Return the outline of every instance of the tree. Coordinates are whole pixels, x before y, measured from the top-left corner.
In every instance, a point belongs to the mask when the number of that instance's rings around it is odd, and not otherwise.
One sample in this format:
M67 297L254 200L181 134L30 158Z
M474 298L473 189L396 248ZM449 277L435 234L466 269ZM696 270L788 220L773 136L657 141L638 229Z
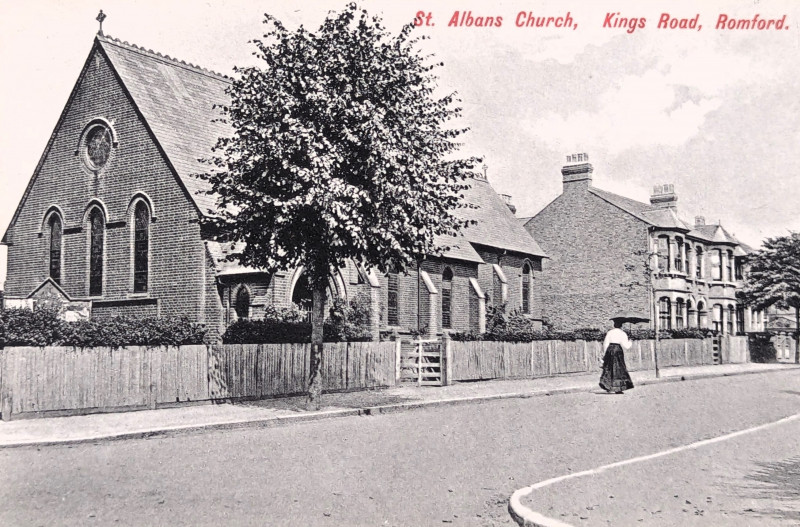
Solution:
M762 249L751 254L746 259L748 270L744 287L740 296L746 304L760 310L765 310L773 305L782 309L794 308L796 321L795 342L795 362L800 364L800 232L792 232L790 235L765 239Z
M315 34L301 27L290 32L275 17L264 15L268 29L263 40L253 40L261 67L235 68L238 77L229 87L230 105L222 107L224 118L231 126L233 135L219 139L210 162L213 168L205 175L218 199L219 213L206 222L216 236L242 242L231 259L271 272L303 265L312 289L312 346L309 403L319 407L324 307L329 276L349 259L379 272L403 271L426 255L440 255L443 249L434 245L435 236L455 236L467 223L452 214L462 201L465 179L479 160L457 158L458 138L467 129L450 126L461 113L455 93L438 96L435 69L441 66L417 48L422 37L412 37L413 25L407 24L395 37L384 28L381 20L349 3L343 11L329 15Z
M653 318L651 324L654 330L654 345L653 352L655 377L660 379L660 372L658 362L660 346L659 308L654 286L655 276L658 270L658 258L659 254L657 250L638 249L633 252L634 263L629 262L624 264L624 270L632 276L630 280L619 284L623 288L630 292L643 287L647 290L648 308Z

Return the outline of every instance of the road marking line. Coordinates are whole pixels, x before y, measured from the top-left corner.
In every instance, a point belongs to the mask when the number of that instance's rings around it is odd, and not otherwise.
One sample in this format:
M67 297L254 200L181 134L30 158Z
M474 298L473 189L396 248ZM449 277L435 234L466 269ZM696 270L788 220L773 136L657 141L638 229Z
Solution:
M521 498L528 495L534 490L540 489L556 483L574 478L599 474L610 469L630 464L637 463L712 444L755 432L795 420L800 419L800 413L768 423L716 437L699 441L652 454L637 457L601 466L597 468L569 474L545 480L517 490L512 495L509 501L509 510L515 519L520 518L528 525L547 527L572 527L568 524L545 516L522 505Z

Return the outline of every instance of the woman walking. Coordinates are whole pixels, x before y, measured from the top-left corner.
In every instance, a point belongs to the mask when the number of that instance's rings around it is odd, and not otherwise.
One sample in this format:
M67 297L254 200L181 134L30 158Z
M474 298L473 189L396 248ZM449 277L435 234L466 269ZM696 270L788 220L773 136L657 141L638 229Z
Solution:
M603 360L602 373L599 386L608 392L622 394L624 390L633 388L634 386L626 367L624 356L624 351L630 349L631 343L626 333L621 329L625 320L622 318L614 318L614 328L607 333L604 340L603 348L605 352Z

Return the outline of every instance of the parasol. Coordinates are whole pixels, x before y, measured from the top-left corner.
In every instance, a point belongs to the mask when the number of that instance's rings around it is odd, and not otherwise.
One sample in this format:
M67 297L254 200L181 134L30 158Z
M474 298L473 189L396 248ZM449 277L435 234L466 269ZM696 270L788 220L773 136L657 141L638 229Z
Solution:
M610 318L610 320L626 322L634 324L639 323L645 322L649 322L651 318L629 311L620 312Z

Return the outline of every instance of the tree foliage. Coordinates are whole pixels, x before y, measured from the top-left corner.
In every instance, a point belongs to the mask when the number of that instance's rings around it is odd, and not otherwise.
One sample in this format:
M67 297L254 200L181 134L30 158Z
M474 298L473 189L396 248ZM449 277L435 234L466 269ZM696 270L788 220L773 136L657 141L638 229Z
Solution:
M229 86L230 104L221 110L232 127L232 136L219 139L208 178L219 201L220 213L209 221L228 238L247 242L231 258L269 272L305 265L311 279L326 279L331 270L342 267L348 259L383 272L403 269L423 255L436 254L435 235L455 235L464 224L453 213L460 201L464 180L476 160L455 158L459 137L465 130L450 123L461 114L454 94L436 97L438 65L420 51L410 23L394 37L383 26L381 20L350 4L342 12L330 14L315 34L302 28L290 32L275 18L266 14L267 32L263 40L254 40L262 66L236 69L240 77Z
M800 232L794 232L789 235L780 237L766 239L761 250L755 252L748 256L747 260L748 270L745 285L742 291L742 298L747 304L761 310L774 305L780 308L785 309L791 308L800 309Z
M206 222L214 234L243 243L228 258L270 273L304 265L312 291L312 347L309 398L313 404L321 392L321 350L326 290L330 274L350 260L369 269L402 271L426 255L442 254L435 237L456 234L467 224L453 213L460 204L466 178L478 160L457 158L458 138L465 130L453 122L461 113L455 94L438 95L435 71L440 65L418 48L423 37L413 37L413 25L409 23L393 36L378 18L350 3L340 12L330 14L315 33L301 27L291 32L272 15L264 15L267 31L262 40L253 40L260 66L237 68L238 78L229 86L230 104L222 108L224 119L231 125L232 135L218 139L207 178L218 201L219 211Z
M748 270L745 285L741 293L741 297L745 303L758 309L763 310L774 305L782 309L794 308L797 331L795 335L795 362L800 364L800 232L793 232L786 236L765 239L762 249L748 256L747 260Z

